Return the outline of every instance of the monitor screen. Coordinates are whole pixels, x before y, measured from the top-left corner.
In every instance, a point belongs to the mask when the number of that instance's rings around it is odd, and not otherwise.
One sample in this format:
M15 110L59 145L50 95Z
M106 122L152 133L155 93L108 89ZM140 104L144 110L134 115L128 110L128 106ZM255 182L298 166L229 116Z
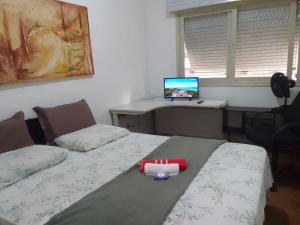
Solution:
M165 78L164 81L164 97L167 98L199 98L199 78L197 77L189 77L185 78Z

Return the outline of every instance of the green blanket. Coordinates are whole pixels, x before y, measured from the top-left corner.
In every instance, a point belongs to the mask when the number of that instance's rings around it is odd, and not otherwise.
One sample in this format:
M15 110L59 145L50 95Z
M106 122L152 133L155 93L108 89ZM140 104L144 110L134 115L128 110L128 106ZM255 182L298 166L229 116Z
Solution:
M185 191L211 155L225 141L205 139L175 136L166 141L149 155L144 159L186 158L188 165L188 169L180 173L179 176L175 176L166 181L154 181L152 177L145 176L140 173L137 164L128 170L71 206L61 213L53 217L46 225L159 225L163 224L166 218L176 203Z
M1 218L0 219L0 225L13 225L13 224Z

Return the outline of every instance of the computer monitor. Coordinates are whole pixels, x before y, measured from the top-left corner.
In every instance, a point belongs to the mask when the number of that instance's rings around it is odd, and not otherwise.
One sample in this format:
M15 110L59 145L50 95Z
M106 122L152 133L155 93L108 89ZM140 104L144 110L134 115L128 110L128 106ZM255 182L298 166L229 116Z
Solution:
M167 98L173 98L171 99L178 98L186 98L190 99L199 98L199 78L197 77L183 77L179 78L164 78L164 97Z

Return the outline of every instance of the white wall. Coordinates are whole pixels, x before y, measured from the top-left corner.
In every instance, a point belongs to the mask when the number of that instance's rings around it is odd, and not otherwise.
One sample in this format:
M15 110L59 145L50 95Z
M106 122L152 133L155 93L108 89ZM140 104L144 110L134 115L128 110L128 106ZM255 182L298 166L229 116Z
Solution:
M163 87L162 78L176 75L176 17L166 13L165 0L69 0L69 2L88 6L95 71L95 75L91 78L75 78L62 80L42 81L23 84L0 86L0 120L7 118L19 110L23 110L28 118L36 117L31 107L38 106L53 106L79 100L84 97L89 103L98 122L111 123L108 108L140 99L146 96L161 96ZM269 88L210 88L201 88L202 98L211 99L228 99L231 105L260 106L277 106L277 100L272 94Z
M166 12L166 4L164 0L147 0L147 35L148 39L147 44L148 47L147 52L148 80L150 91L149 90L150 96L154 97L162 95L163 89L163 78L165 77L176 76L176 20L174 16L170 15Z
M174 76L176 73L176 20L175 16L167 13L166 10L165 0L147 0L147 20L148 42L148 53L147 57L148 65L148 80L150 88L150 95L153 97L161 95L163 86L162 79L163 77ZM274 97L269 87L224 87L203 87L201 90L201 97L205 99L227 99L230 105L243 106L270 107L276 107L280 101Z
M95 74L93 78L79 78L38 82L33 82L25 84L11 85L0 86L0 120L7 118L19 110L23 110L28 117L35 117L34 113L31 109L35 106L53 106L79 100L84 97L90 105L97 121L100 122L110 123L109 108L116 105L127 103L133 100L139 99L145 96L146 53L145 3L145 0L68 0L70 2L87 6L89 10L89 14L90 28L95 70Z

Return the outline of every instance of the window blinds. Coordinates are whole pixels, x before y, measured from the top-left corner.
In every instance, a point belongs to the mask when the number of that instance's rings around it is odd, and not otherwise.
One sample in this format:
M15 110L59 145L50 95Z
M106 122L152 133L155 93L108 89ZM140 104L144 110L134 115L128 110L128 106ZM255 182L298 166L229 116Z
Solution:
M297 80L298 77L298 81L300 76L299 74L297 78L297 72L300 73L300 68L296 68L298 67L299 47L300 29L300 0L297 0L297 19L296 26L295 43L294 54L293 67L293 71L292 78L296 80Z
M241 1L239 0L167 0L167 11L170 12L175 12L199 7L212 5L231 2L237 1Z
M236 49L236 77L252 77L271 76L276 72L282 72L286 74L287 68L289 33L289 20L290 6L285 6L239 11L238 16L237 42Z
M297 19L300 20L300 0L297 0Z
M294 51L293 66L292 79L298 80L297 79L297 73L299 69L297 68L298 66L299 49L299 43L300 27L300 21L298 20L297 19L296 26L295 38L294 45Z
M190 76L209 77L207 78L216 77L226 77L226 73L228 29L228 24L227 20L228 14L226 13L221 13L213 15L186 18L184 24L184 38L186 50L186 76Z

